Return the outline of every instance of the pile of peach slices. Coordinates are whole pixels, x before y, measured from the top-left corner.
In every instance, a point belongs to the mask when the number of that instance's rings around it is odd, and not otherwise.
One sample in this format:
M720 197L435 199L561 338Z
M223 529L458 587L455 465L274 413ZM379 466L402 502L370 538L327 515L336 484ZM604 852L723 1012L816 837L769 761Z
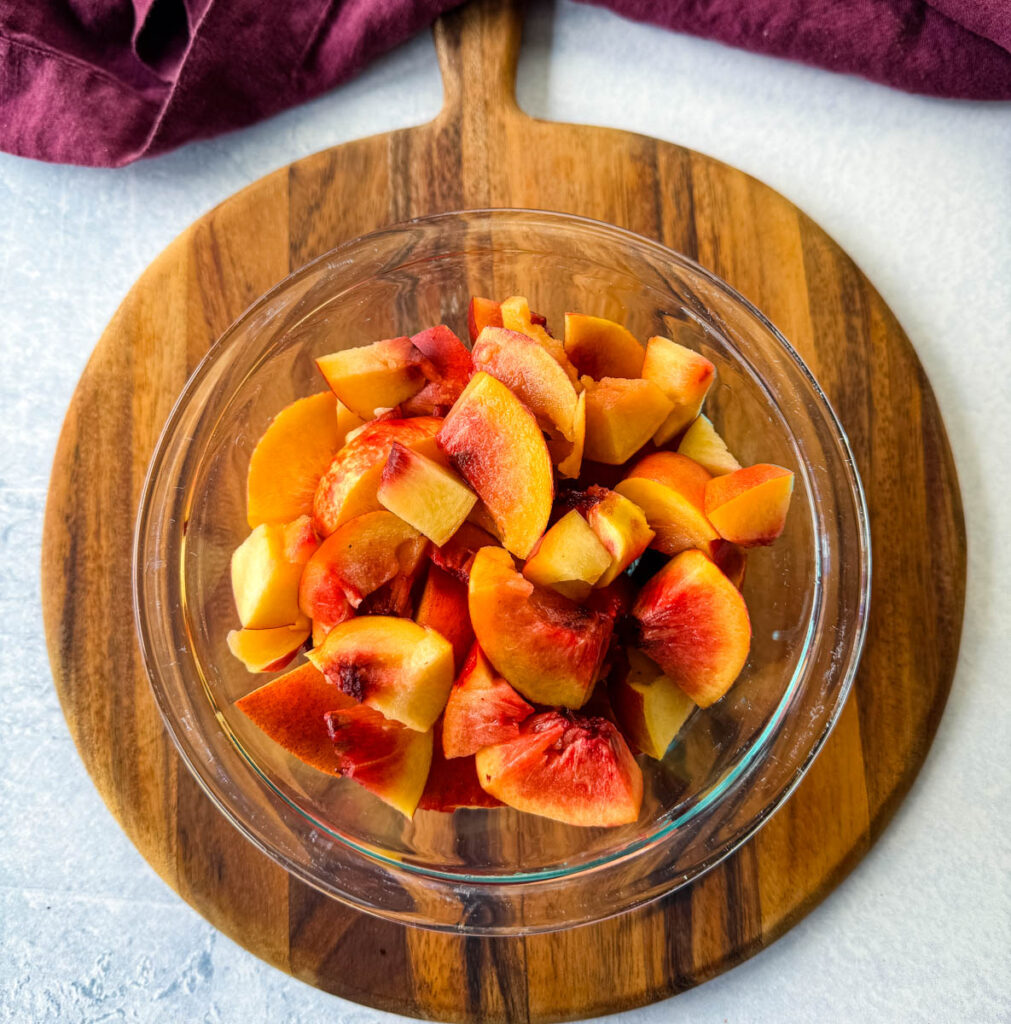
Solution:
M741 468L701 409L716 370L705 357L662 336L643 345L621 325L596 316L566 314L561 342L521 296L500 303L474 297L468 314L472 351L445 325L333 354L316 360L330 390L295 401L275 417L252 453L248 476L248 536L233 554L230 573L241 629L228 634L229 649L253 672L277 672L308 644L307 662L240 699L237 707L272 740L320 772L350 777L401 813L504 805L575 825L614 826L637 821L644 790L638 755L662 759L692 710L719 701L741 672L749 653L751 626L741 588L747 548L772 543L784 528L794 473L768 463Z

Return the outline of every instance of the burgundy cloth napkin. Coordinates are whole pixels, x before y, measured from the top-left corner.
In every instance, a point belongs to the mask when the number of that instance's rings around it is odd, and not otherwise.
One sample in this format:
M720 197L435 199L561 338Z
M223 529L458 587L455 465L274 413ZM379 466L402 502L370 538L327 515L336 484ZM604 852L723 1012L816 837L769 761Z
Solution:
M48 161L115 167L260 120L319 94L352 76L374 57L410 37L460 0L0 0L0 149ZM795 59L930 95L979 99L1011 99L1011 2L1004 0L590 0L626 16L761 52Z

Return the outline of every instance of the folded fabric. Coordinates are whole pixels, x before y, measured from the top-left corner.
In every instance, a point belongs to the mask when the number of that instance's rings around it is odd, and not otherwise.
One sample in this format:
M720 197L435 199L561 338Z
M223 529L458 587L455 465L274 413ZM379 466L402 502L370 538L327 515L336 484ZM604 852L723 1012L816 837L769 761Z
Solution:
M302 0L296 3L233 0L0 0L0 149L48 161L114 167L255 122L322 93L357 73L373 58L410 37L460 0ZM1006 0L801 0L589 0L632 18L762 52L801 60L929 95L981 99L1011 99L1011 8Z

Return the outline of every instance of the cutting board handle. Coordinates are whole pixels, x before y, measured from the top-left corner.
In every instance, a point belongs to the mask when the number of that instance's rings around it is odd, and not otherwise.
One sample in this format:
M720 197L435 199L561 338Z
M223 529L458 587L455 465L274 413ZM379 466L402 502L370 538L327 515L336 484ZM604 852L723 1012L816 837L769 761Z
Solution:
M516 69L522 30L523 0L472 0L462 6L439 17L432 28L444 87L444 104L438 120L459 122L463 127L478 127L492 117L521 114L515 98Z

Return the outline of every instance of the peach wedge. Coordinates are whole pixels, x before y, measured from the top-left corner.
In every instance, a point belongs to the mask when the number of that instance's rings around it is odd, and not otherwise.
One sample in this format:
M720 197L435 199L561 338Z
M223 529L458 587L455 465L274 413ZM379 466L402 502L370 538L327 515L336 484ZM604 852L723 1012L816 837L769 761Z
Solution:
M642 588L631 612L637 625L639 646L698 706L707 707L722 697L737 678L748 657L751 633L748 611L740 593L715 564L700 551L690 550L677 555Z
M470 575L468 596L471 621L478 644L498 673L531 702L577 708L586 701L598 677L607 651L613 624L609 616L586 609L551 590L536 586L516 571L512 558L506 550L491 547L481 549L476 555Z
M267 629L291 625L299 620L298 590L304 564L316 545L307 543L303 527L309 520L303 519L290 526L263 524L256 527L234 552L231 561L231 580L234 599L242 626L247 629Z
M418 443L435 436L444 421L434 417L418 417L409 419L387 419L366 424L334 456L319 481L313 501L314 524L322 536L328 536L350 519L368 512L382 510L377 494L383 468L395 441L411 448Z
M503 327L509 330L518 332L531 338L543 347L563 369L575 385L578 378L578 373L565 352L563 343L552 336L547 329L545 318L531 312L527 299L521 296L512 296L500 303L500 312Z
M598 380L604 377L623 378L640 378L645 354L643 346L628 330L621 325L605 318L566 312L564 324L564 346L566 353L580 375L586 375Z
M291 661L310 635L310 627L307 620L303 619L296 624L266 629L245 629L229 631L226 638L229 649L234 656L243 662L249 672L258 673L279 671Z
M593 461L613 465L623 464L646 444L671 412L672 404L657 386L649 381L605 377L597 382L585 375L581 380L586 393L586 434L583 457Z
M715 429L712 423L705 415L699 414L685 432L677 448L677 452L693 460L714 476L726 475L740 469L740 464L729 450L725 442Z
M476 296L471 298L468 307L468 330L472 344L476 340L486 326L502 327L503 323L500 304L494 300Z
M645 457L636 464L625 479L616 486L615 490L642 509L651 528L656 534L651 546L664 553L672 555L695 546L713 556L719 544L719 535L704 513L705 489L711 475L687 457L671 452L658 452Z
M533 415L503 384L487 373L477 372L447 415L437 437L439 444L483 502L494 521L504 546L518 557L525 558L547 526L553 497L553 468L543 436Z
M426 378L423 368L424 357L407 336L374 342L369 345L346 349L318 358L316 363L327 384L342 403L365 421L372 420L382 411L392 408L416 394L424 387Z
M323 645L309 652L308 659L342 692L412 729L423 731L429 730L443 710L453 681L453 652L450 643L434 630L425 628L407 619L376 615L354 618L335 627L328 635Z
M667 443L696 418L715 378L715 367L709 360L694 351L663 337L654 337L648 340L642 371L642 377L655 383L672 403L672 409L654 435L653 440L659 446Z
M392 447L383 471L376 497L384 507L411 525L439 547L447 543L468 517L478 498L456 473L395 442Z
M430 414L434 412L441 415L453 404L466 385L473 371L471 354L454 332L445 325L438 325L413 336L410 341L426 360L422 367L428 381L418 393L403 402L403 409L406 415Z
M338 403L331 392L324 392L294 401L275 416L255 447L250 459L247 480L247 521L251 529L263 523L275 524L289 522L304 514L311 513L313 499L319 480L343 442L338 416Z
M474 636L469 617L467 585L432 563L429 568L415 618L419 625L433 629L449 641L453 649L455 670L460 671L471 647Z
M601 717L588 718L551 711L527 719L516 738L481 750L475 755L479 782L485 790L513 808L572 825L606 827L633 823L638 819L643 795L643 774L615 725Z
M628 668L626 673L609 687L611 703L623 732L640 751L655 759L662 759L676 736L695 707L693 701L648 658L634 647L627 650Z
M705 508L707 516L723 538L744 547L750 547L770 544L780 536L785 524L794 485L794 473L776 465L758 464L710 480L705 488Z
M564 596L576 601L585 600L593 586L611 564L611 556L587 522L577 510L571 510L544 534L525 563L523 575L535 584L551 588Z

